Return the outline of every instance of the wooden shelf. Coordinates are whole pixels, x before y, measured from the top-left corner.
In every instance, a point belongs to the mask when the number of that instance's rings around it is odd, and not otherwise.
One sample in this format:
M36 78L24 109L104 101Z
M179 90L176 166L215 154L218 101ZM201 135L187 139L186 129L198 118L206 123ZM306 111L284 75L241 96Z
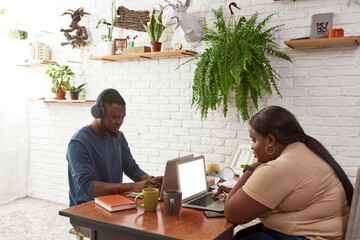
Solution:
M360 40L360 36L350 36L346 37L343 37L325 38L305 39L284 41L285 44L290 47L295 49L296 48L302 48L317 47L326 46L347 45L359 45Z
M65 99L67 100L50 99L44 99L40 98L42 99L31 99L31 101L41 101L45 103L93 103L97 101L95 100L71 100Z
M50 65L54 65L58 62L52 61L43 61L41 62L26 62L19 64L16 65L18 66L29 67L38 66L47 65L52 64Z
M149 59L156 58L169 57L192 56L197 54L197 52L188 50L180 50L176 51L169 51L153 52L149 52L133 54L119 55L101 56L93 57L89 57L90 60L107 61L118 61L130 59Z

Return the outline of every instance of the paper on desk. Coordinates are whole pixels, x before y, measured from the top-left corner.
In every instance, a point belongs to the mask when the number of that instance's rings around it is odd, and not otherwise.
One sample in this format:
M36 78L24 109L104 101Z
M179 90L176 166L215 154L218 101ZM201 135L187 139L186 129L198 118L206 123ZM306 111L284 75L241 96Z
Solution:
M134 198L138 195L142 193L140 192L130 192L132 193L128 193L126 196L130 197L134 197ZM138 197L141 198L142 198L142 196Z
M231 179L224 182L220 183L217 182L219 182L220 178L215 178L215 183L218 183L219 184L214 184L214 185L209 187L213 189L212 192L215 193L216 193L218 189L218 185L220 186L224 186L229 188L233 188L236 184L238 182L234 179Z
M224 182L217 184L220 186L224 186L229 188L233 188L236 184L238 182L234 179L229 179L231 180L228 180Z

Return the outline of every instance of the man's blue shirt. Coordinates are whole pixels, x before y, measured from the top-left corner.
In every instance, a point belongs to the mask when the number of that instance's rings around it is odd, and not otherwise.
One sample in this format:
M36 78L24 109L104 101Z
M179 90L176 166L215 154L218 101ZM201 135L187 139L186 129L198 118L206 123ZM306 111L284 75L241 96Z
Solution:
M141 170L133 158L124 135L120 130L117 137L112 137L108 134L107 136L101 136L95 133L89 126L85 126L75 133L70 140L66 156L68 163L68 172L69 190L70 206L74 206L94 199L92 192L95 181L114 183L122 183L123 179L123 172L134 181L138 181L139 177L146 173Z

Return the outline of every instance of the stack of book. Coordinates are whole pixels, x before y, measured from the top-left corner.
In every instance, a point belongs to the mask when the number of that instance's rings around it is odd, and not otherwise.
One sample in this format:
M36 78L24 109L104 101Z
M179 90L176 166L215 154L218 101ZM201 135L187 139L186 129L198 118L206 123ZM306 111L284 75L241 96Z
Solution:
M133 201L123 196L116 194L114 195L109 195L105 196L95 197L95 203L102 207L110 212L113 212L128 209L134 208L136 207L136 203Z

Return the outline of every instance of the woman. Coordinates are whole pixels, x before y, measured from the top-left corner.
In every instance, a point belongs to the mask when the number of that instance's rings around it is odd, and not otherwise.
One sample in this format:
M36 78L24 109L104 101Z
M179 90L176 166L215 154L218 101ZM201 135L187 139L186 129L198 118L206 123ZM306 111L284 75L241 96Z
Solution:
M285 109L277 106L271 106L263 109L253 116L250 122L249 133L253 142L252 147L257 162L246 168L243 175L225 200L225 216L228 221L238 224L243 224L259 217L261 223L239 231L233 239L344 239L352 197L353 187L345 173L324 146L315 139L305 134L302 128L292 113Z

